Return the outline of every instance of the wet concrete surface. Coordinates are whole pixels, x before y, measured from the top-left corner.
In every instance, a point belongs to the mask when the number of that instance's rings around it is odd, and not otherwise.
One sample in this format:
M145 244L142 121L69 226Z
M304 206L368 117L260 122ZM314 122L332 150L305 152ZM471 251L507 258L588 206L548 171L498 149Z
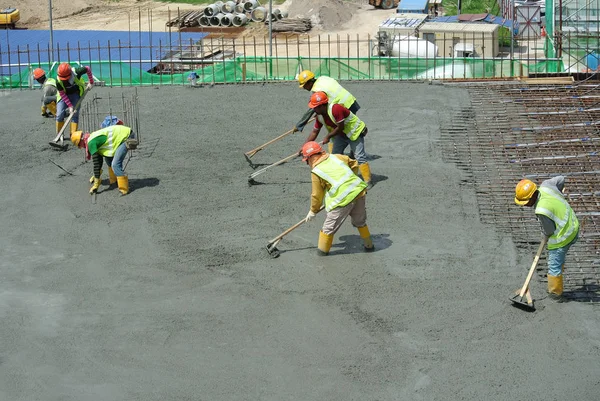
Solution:
M532 284L538 310L532 314L513 309L507 297L522 284L533 255L519 255L510 238L479 222L473 191L461 184L463 172L441 160L440 125L470 99L464 89L422 84L386 83L347 83L363 108L358 112L370 128L366 146L378 181L367 197L368 217L377 252L362 254L359 233L347 222L336 236L330 257L319 258L314 251L323 215L293 231L280 243L281 257L272 260L264 249L268 241L304 217L309 208L310 172L299 160L275 168L256 178L262 185L248 187L249 166L242 154L291 128L306 108L309 95L292 84L183 88L139 88L142 144L127 167L132 193L124 198L105 181L94 205L88 194L91 167L79 150L56 152L46 144L53 136L53 121L38 117L39 92L11 92L0 97L1 134L0 161L0 250L0 400L20 401L155 400L562 400L597 400L600 387L600 312L595 305L576 303L554 304L545 298L544 283ZM298 150L309 128L258 152L253 159L258 164L270 164ZM131 93L131 89L94 88L97 93Z

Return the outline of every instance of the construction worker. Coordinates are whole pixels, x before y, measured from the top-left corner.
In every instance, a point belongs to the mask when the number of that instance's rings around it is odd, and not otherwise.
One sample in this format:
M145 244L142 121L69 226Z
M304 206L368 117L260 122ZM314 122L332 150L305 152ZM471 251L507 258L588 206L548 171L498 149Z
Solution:
M331 155L325 152L319 143L311 141L304 144L302 150L303 159L311 168L312 189L310 209L305 219L307 222L313 219L320 210L324 202L327 215L319 235L318 246L318 254L323 256L328 254L331 248L334 235L348 216L350 216L352 225L357 228L364 243L365 251L370 252L374 250L372 239L366 223L366 209L365 204L367 184L357 176L358 166L357 161L341 154Z
M73 110L85 90L90 90L94 83L92 72L89 66L74 68L67 63L61 63L57 70L58 79L56 83L60 95L60 99L57 105L56 124L57 133L64 127L65 112L68 107L69 114L73 114L71 121L70 132L73 133L78 130L78 122L79 110ZM82 78L83 74L87 74L89 83L86 84Z
M563 285L563 273L565 258L568 250L577 240L579 232L579 222L574 212L563 195L564 181L564 176L557 176L550 179L543 181L539 188L531 180L523 179L517 185L515 191L515 203L522 206L535 207L535 213L540 223L543 234L547 237L548 257L548 289L549 297L558 301L562 301Z
M358 167L363 179L370 188L371 184L371 173L364 148L364 138L367 134L368 130L364 122L348 109L340 104L330 103L327 95L323 92L315 92L311 97L308 106L316 112L317 116L313 130L305 142L315 141L323 125L326 126L328 133L322 141L323 144L328 144L333 137L333 148L331 153L336 154L343 154L345 149L349 145L355 158L358 162Z
M42 91L43 93L41 103L41 115L44 117L52 117L56 116L57 112L57 99L58 93L56 85L56 80L52 78L47 78L45 71L41 68L36 68L33 72L33 77L36 81L42 85Z
M332 103L342 105L349 109L352 113L356 114L360 108L355 97L338 83L335 79L325 76L320 76L319 78L315 78L315 74L309 70L303 70L298 76L299 87L308 91L317 92L325 92Z
M125 174L123 168L123 162L128 150L134 148L137 143L134 132L129 127L122 125L113 125L103 128L90 134L77 131L71 134L71 140L75 146L86 150L86 156L88 160L91 158L93 162L93 176L90 182L92 186L90 190L90 194L96 193L101 183L101 170L104 158L108 166L109 176L109 185L117 184L118 188L122 195L128 194L129 190L129 185L128 178Z

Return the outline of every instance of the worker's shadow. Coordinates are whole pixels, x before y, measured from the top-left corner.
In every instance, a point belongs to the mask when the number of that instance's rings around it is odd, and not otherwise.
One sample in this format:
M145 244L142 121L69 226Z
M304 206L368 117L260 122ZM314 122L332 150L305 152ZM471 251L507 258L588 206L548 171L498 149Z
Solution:
M140 179L131 179L129 180L130 188L130 192L147 187L154 187L160 184L160 180L156 178L142 178Z
M358 235L345 235L338 238L343 242L333 244L329 255L344 254L365 253L363 239ZM374 252L389 248L393 243L389 238L389 234L372 234L372 238L375 250Z
M563 296L564 302L573 302L592 303L596 304L600 303L600 286L593 284L588 284L590 285L580 286L563 292Z

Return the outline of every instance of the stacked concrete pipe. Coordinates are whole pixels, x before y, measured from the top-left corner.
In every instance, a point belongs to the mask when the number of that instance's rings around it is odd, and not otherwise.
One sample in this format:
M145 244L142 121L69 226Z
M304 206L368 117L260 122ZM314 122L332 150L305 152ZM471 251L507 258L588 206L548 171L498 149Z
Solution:
M238 27L244 26L248 21L248 17L244 14L243 13L239 13L235 15L232 21L233 26Z
M199 22L200 26L207 27L211 26L210 23L210 17L206 15L202 15L204 16L200 17Z
M232 25L232 21L234 17L234 15L230 13L225 13L221 19L220 24L222 25L220 26L228 27Z
M247 11L251 11L259 7L259 4L257 0L249 0L244 3L244 9Z
M230 14L234 12L235 12L236 3L233 1L226 1L221 8L221 11L225 14Z
M257 7L253 9L251 13L251 17L252 21L257 22L263 22L266 20L268 12L267 12L266 8L262 7Z
M239 14L243 14L245 11L245 6L244 8L245 3L243 2L239 2L235 7L235 12Z
M210 18L210 25L213 26L217 26L221 25L221 22L224 15L223 13L217 13L219 14L215 15Z

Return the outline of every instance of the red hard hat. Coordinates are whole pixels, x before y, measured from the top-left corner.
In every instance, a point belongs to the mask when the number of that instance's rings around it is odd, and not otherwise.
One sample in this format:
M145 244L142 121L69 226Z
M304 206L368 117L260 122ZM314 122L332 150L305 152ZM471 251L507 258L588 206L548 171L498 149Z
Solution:
M323 104L327 104L328 102L328 98L326 93L324 92L315 92L311 97L308 106L309 108L313 109L318 106Z
M67 63L61 63L58 68L57 74L60 79L62 80L66 80L70 78L72 71L71 66Z
M34 68L33 75L34 79L39 79L44 76L45 76L45 71L41 68L36 68L35 70Z
M307 161L311 156L318 154L324 153L324 151L320 144L314 141L309 141L304 144L302 148L303 161Z

